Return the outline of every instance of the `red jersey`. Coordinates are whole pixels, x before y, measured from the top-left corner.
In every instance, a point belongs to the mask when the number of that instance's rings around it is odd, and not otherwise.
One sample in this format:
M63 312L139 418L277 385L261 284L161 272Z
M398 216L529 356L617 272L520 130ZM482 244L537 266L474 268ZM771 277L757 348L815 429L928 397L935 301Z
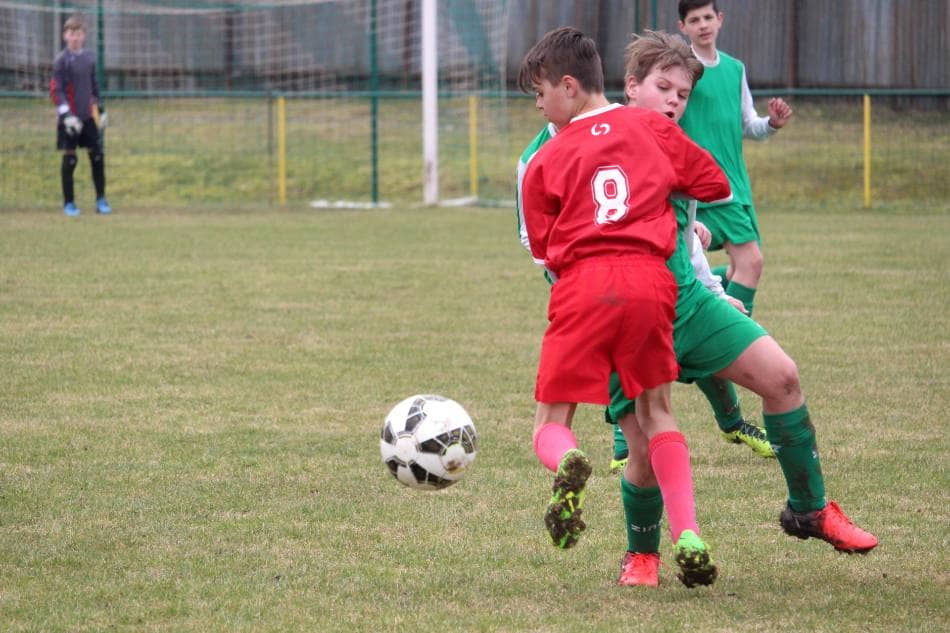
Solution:
M651 255L666 261L675 249L676 221L669 200L671 193L680 192L702 201L715 201L729 198L731 194L728 180L711 155L690 140L674 122L661 114L648 110L613 104L576 118L563 128L532 157L524 176L522 189L524 221L532 254L537 261L557 273L579 260L591 257L635 255Z

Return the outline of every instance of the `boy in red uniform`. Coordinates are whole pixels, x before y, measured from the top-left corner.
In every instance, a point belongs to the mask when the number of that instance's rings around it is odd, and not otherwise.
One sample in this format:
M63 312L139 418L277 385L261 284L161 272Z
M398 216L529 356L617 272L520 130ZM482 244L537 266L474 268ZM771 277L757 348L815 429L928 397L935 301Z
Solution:
M538 402L533 447L541 462L556 474L545 521L555 546L572 547L586 526L579 516L591 467L570 428L577 403L607 404L609 374L616 370L626 396L636 401L638 423L649 442L648 453L666 506L681 580L688 586L713 583L717 574L696 522L688 448L670 409L670 384L679 373L671 341L677 285L665 263L675 249L676 221L668 199L676 191L707 202L729 198L729 183L710 155L689 140L673 121L655 112L609 103L603 93L603 70L594 42L574 28L566 27L549 32L524 56L519 75L519 87L536 95L536 106L560 132L534 156L523 178L522 207L531 255L559 280L552 288L548 311L549 325L542 341L535 397Z

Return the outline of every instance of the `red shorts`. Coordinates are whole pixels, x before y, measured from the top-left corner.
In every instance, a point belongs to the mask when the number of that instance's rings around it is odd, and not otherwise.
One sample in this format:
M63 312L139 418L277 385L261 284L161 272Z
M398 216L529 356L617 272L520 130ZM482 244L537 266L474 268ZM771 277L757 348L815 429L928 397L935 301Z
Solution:
M538 402L553 403L557 402L606 404L610 403L609 378L612 371L617 371L625 395L632 400L643 391L675 380L679 370L672 343L677 286L665 261L657 257L641 256L617 258L595 258L582 261L570 267L553 286L548 309L549 324L542 342L535 397Z

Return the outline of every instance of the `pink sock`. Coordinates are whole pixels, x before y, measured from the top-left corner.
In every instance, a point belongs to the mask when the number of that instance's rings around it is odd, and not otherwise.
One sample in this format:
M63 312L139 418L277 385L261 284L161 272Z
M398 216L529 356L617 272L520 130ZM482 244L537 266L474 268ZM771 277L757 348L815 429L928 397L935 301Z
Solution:
M683 530L692 529L698 536L699 530L695 516L695 505L689 453L685 438L681 433L672 430L655 435L650 441L648 447L650 461L659 484L669 523L674 544Z
M571 429L563 424L553 423L546 423L536 429L533 439L534 451L544 466L553 472L556 472L562 458L569 450L577 447L577 440Z

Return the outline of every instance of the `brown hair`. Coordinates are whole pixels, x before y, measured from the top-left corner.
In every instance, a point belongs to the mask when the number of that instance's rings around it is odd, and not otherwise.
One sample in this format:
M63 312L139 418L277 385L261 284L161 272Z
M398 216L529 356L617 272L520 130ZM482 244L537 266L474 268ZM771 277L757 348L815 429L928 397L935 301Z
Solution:
M654 68L665 71L671 68L681 67L688 73L694 87L704 72L704 66L693 54L688 44L680 37L661 31L646 30L640 35L633 34L633 39L624 49L625 81L631 77L635 77L638 83L643 81Z
M77 30L81 30L85 31L85 23L82 17L78 15L74 15L69 18L65 21L63 28L63 32Z
M690 11L712 5L712 10L718 14L719 10L715 0L681 0L678 4L678 12L680 20L684 21L687 15Z
M521 90L529 94L535 92L535 86L544 79L555 85L565 74L574 77L585 91L593 93L602 93L604 89L604 77L602 63L594 41L574 27L562 27L550 31L527 52L521 64L518 79L518 85Z

